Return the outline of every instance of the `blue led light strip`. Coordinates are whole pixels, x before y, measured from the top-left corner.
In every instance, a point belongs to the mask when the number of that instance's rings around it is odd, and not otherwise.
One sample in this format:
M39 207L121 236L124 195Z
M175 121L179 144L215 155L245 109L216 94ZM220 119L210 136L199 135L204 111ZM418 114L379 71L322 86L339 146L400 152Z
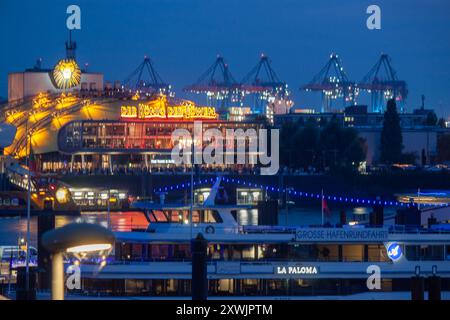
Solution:
M323 194L323 199L335 202L363 205L379 205L383 206L408 207L417 206L417 203L405 203L397 201L376 199L358 198L359 197L341 196ZM289 195L312 199L320 199L322 194L295 190L291 188L287 188L281 189L277 187L264 185L233 178L222 178L223 183L235 184L248 187L260 188L267 191L288 193ZM190 188L190 182L186 182L178 184L164 187L155 188L153 192L168 192L176 190L180 190ZM197 186L210 183L214 183L217 178L211 178L207 179L202 179L193 183L194 186ZM424 203L419 206L426 207L449 206L450 203L434 204Z

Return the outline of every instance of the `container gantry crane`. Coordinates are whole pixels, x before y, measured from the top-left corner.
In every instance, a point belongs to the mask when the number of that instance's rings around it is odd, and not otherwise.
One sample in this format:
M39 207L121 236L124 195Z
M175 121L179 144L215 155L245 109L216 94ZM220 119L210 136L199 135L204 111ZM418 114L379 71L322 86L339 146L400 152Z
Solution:
M358 93L358 89L354 82L349 80L344 70L341 60L337 54L332 53L327 63L313 79L307 84L299 88L307 92L312 91L318 91L322 93L322 104L321 111L324 112L330 111L333 107L333 100L342 99L343 103L340 108L346 107L350 104L356 104L356 100Z
M253 111L260 113L265 111L264 108L268 103L281 99L290 101L289 98L290 93L288 89L288 85L284 82L280 80L271 65L271 60L265 54L261 54L260 60L258 62L242 80L240 88L243 96L249 96L253 98Z
M128 90L142 94L150 95L155 94L164 94L170 96L172 95L171 89L171 85L164 82L161 77L156 70L152 61L148 56L144 56L144 60L138 66L123 82L123 89Z
M222 56L218 55L215 61L199 78L194 84L185 87L183 91L199 94L206 94L207 101L207 105L220 108L219 112L224 112L229 107L235 104L240 104L240 96L239 85L232 75L227 64Z
M391 64L391 60L388 55L383 53L375 65L370 70L358 85L359 88L371 94L371 106L373 112L382 112L384 111L387 100L394 98L398 107L399 107L400 112L406 112L405 100L407 97L408 91L406 82L398 79L396 73Z

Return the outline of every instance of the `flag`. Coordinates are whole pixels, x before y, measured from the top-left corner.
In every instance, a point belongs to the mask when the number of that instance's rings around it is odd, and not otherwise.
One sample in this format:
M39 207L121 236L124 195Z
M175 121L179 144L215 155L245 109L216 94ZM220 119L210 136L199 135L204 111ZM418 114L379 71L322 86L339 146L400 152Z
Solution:
M35 154L34 154L32 146L30 144L29 151L29 164L28 162L29 170L32 172L36 172L37 170L37 166Z
M322 201L322 209L324 213L326 216L330 216L331 212L330 208L328 206L327 202L325 198L323 198Z

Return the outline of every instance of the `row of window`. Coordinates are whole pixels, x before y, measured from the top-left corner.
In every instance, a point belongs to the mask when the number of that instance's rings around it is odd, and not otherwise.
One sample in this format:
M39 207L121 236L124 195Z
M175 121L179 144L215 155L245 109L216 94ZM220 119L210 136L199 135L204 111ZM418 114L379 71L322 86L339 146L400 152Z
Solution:
M352 294L367 291L366 279L208 279L208 295L213 296L275 296L296 295L300 296L319 295L339 295ZM189 296L191 293L191 280L183 279L153 279L149 280L131 279L96 279L82 278L82 290L87 294L100 294L123 296ZM402 289L402 284L390 279L382 279L381 286L381 291L394 291L397 287ZM404 285L406 288L409 284Z
M242 244L209 244L208 249L208 260L223 260L227 261L240 260L285 260L308 261L349 262L386 262L390 261L386 252L385 246L380 244L371 244L367 245L357 244L348 244L344 245L332 244L262 244L255 245ZM116 245L115 256L116 260L155 261L187 260L191 257L189 244L149 244L127 243L120 243ZM402 247L407 260L413 261L418 260L428 260L439 261L450 260L450 246L438 245L421 246L407 245Z

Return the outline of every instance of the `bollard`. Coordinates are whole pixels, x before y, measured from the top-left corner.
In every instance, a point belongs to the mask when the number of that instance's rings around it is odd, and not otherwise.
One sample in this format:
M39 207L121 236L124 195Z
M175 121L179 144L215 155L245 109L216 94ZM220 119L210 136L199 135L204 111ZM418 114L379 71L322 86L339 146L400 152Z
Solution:
M27 292L26 286L27 288L26 281L26 267L17 267L16 294L16 300L36 300L36 279L37 271L35 267L29 267L29 288Z
M207 241L200 232L196 238L191 240L192 267L192 300L206 300L208 293L207 266Z
M441 300L441 278L437 276L432 276L428 278L429 284L429 285L428 292L429 290L428 299L431 300Z
M424 278L419 276L416 276L411 278L411 299L414 300L424 300Z

